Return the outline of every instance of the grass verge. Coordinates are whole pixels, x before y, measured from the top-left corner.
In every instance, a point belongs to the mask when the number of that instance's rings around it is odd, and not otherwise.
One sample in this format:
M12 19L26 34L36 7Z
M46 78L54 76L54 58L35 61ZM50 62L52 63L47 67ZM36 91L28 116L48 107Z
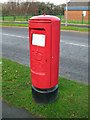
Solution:
M3 99L7 101L10 104L19 107L23 107L32 113L38 115L42 117L49 118L87 118L88 116L88 86L82 83L78 83L73 81L67 80L69 79L59 77L59 81L58 86L59 84L58 95L58 99L54 102L52 104L44 105L37 105L32 99L31 82L30 68L27 66L19 64L16 62L11 61L6 59L2 59L2 76L3 74L2 83L2 95Z
M86 28L77 27L69 26L61 26L61 30L68 30L81 31L86 32L90 31L90 29Z
M0 25L11 26L21 26L28 27L28 24L24 24L14 23L0 23Z
M61 26L61 30L70 30L79 31L83 31L87 32L90 31L90 29L86 28L77 27L69 26ZM14 23L0 23L0 25L11 26L19 26L28 27L28 24L24 24Z

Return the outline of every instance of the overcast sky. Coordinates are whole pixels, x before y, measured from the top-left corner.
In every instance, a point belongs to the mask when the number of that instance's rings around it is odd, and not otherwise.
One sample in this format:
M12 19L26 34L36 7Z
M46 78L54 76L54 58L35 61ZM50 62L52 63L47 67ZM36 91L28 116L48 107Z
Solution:
M60 4L66 3L66 1L77 2L89 2L90 0L19 0L20 1L34 1L47 2L53 3L57 5ZM3 2L1 3L5 2L10 1L8 0L1 0L0 2ZM18 1L18 0L9 0L14 2L17 1Z
M90 0L69 0L72 2L89 2Z
M56 4L56 5L66 3L66 0L34 0L37 1L44 2L48 2ZM1 0L2 3L5 2L9 1L7 0ZM19 1L17 0L11 0L14 2L15 1ZM21 1L27 1L27 0L18 0ZM33 0L29 0L28 1L32 1ZM71 0L67 0L69 1Z

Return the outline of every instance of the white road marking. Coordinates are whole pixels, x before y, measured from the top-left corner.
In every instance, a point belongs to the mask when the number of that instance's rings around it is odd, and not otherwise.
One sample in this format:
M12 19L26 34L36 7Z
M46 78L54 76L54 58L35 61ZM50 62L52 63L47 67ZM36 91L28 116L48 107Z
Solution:
M90 47L90 46L80 44L70 43L64 43L67 44L77 46L86 47Z
M6 34L2 33L2 35L4 35L14 37L23 38L27 38L24 36L19 36L11 34Z
M68 45L72 45L82 47L90 47L90 46L81 44L69 43L65 42L62 40L59 41ZM28 38L29 40L29 37L24 36L20 36L12 34L0 33L0 34L13 37L24 38Z

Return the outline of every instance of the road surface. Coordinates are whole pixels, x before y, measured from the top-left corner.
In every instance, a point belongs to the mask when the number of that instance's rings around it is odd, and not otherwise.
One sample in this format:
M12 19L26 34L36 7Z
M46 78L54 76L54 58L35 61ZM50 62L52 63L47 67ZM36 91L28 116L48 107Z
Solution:
M60 49L60 56L59 73L61 77L63 77L80 82L82 82L88 84L88 34L86 33L73 32L69 32L61 31ZM28 66L30 65L29 62L30 61L29 56L29 37L28 28L9 27L8 27L3 27L2 30L2 38L3 42L2 43L2 57L5 58L15 61L19 62L21 64L28 65Z

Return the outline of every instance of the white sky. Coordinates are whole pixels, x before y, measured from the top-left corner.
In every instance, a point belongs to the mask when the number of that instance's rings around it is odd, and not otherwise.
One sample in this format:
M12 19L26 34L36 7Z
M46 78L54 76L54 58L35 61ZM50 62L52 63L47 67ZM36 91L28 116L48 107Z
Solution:
M66 0L35 0L37 1L44 2L48 2L56 4L56 5L66 3ZM1 0L1 3L9 1L7 0ZM17 0L11 0L14 2L15 1L19 1ZM21 1L28 1L26 0L18 0ZM27 0L30 1L34 1L32 0ZM69 1L71 0L67 0Z

